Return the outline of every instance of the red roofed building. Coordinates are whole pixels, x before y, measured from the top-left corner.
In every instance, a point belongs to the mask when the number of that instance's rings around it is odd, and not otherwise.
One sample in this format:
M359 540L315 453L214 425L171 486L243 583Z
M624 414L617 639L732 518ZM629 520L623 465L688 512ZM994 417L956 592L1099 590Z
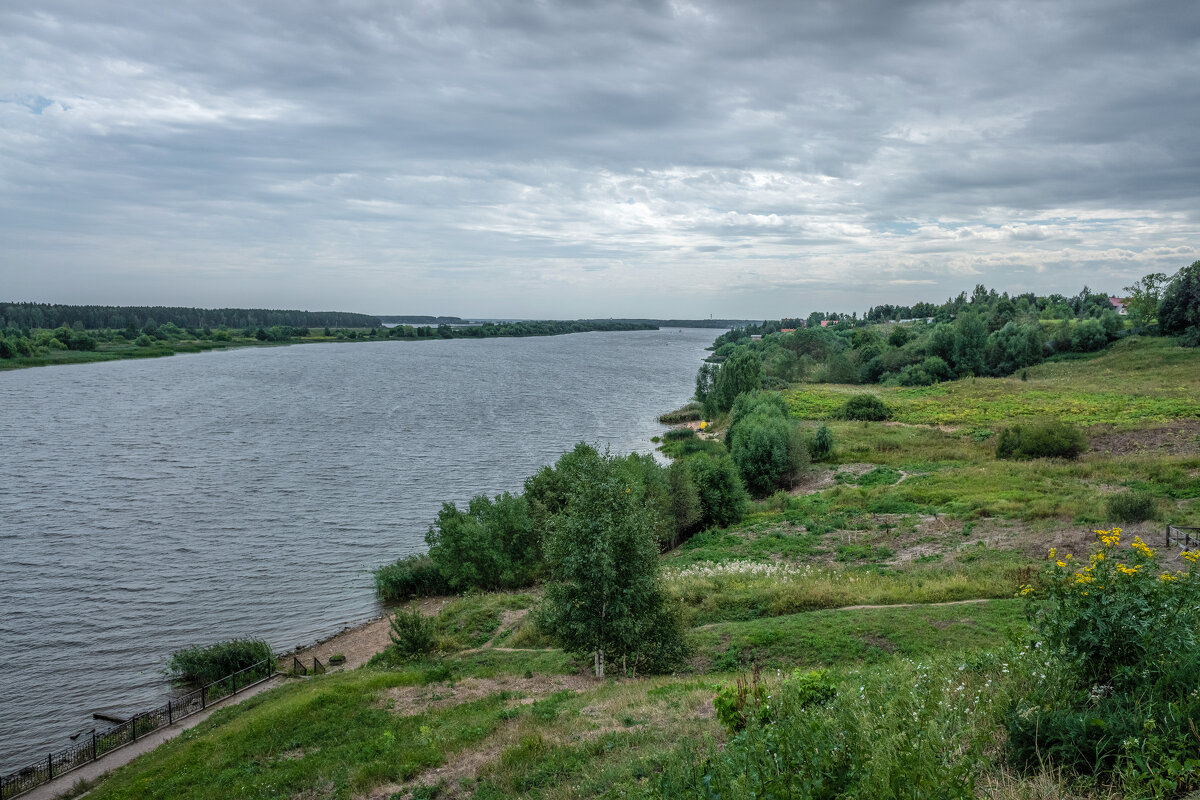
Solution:
M1124 299L1110 296L1109 301L1119 315L1123 316L1127 315L1128 310Z

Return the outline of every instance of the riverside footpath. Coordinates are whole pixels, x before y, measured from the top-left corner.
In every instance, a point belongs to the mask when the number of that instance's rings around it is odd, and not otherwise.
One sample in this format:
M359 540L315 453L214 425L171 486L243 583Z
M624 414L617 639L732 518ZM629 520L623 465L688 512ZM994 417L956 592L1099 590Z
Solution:
M191 715L173 724L141 737L137 741L109 752L96 760L53 779L19 796L20 800L53 800L67 793L79 782L91 782L129 762L204 721L215 712L279 685L283 680L283 676L275 675L235 695L231 695L209 705L205 710Z

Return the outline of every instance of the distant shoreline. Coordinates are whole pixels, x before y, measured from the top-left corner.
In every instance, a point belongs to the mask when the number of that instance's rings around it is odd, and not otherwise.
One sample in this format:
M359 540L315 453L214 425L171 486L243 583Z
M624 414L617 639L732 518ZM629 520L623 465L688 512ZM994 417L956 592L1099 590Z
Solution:
M266 347L305 344L399 341L443 341L449 339L483 339L540 337L593 332L630 332L640 330L660 330L664 327L709 327L697 325L652 326L647 322L636 320L597 320L562 323L563 328L558 330L482 335L463 335L460 325L453 336L435 335L436 328L430 328L431 333L423 335L368 335L365 331L396 329L346 329L334 335L310 335L275 341L266 341L244 336L232 337L227 340L195 339L157 341L148 346L141 346L129 341L118 343L100 342L94 350L53 349L36 355L0 359L0 372L25 368L79 364L135 359L167 357L178 354L199 353L245 347ZM570 330L565 325L586 326L579 330Z

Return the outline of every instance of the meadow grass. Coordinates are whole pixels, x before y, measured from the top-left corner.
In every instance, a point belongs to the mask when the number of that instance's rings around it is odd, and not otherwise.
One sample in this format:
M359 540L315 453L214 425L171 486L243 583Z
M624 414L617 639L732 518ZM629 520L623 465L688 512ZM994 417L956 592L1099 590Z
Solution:
M803 419L832 419L849 396L867 391L879 397L894 410L893 419L903 423L960 426L986 426L1024 418L1053 418L1085 425L1107 423L1126 428L1146 421L1163 421L1200 416L1200 349L1177 347L1172 339L1135 337L1116 343L1097 358L1043 363L1026 370L1027 380L1014 376L1003 378L967 378L926 387L897 387L806 384L785 394L793 416Z
M171 798L182 800L225 797L256 798L290 797L309 790L313 797L350 798L384 782L407 780L422 771L443 764L448 756L487 737L508 719L507 698L499 694L432 713L403 716L388 709L383 699L388 689L416 684L422 673L414 669L394 672L358 671L332 674L278 688L219 711L209 719L116 772L88 796L103 800L114 798Z
M693 651L693 667L710 671L737 671L757 662L760 667L788 671L795 668L840 667L856 664L881 664L899 656L914 659L928 658L941 653L989 649L999 642L1029 634L1019 600L1007 599L968 604L818 611L739 623L723 623L689 631L687 640Z
M681 615L688 627L731 621L745 621L855 605L883 605L936 603L985 598L1011 598L1017 590L1020 568L1016 559L981 548L994 558L949 566L915 566L905 570L805 566L797 567L745 562L706 565L702 563L667 573L663 583L666 595L679 605Z

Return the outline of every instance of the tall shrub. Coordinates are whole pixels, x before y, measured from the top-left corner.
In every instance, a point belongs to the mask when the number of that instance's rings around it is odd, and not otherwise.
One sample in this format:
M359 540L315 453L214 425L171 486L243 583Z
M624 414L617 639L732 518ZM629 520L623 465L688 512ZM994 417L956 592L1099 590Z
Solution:
M539 539L524 498L506 492L491 499L483 495L472 498L466 510L460 510L452 503L444 503L435 523L426 534L430 557L452 590L517 588L532 583L541 560Z

